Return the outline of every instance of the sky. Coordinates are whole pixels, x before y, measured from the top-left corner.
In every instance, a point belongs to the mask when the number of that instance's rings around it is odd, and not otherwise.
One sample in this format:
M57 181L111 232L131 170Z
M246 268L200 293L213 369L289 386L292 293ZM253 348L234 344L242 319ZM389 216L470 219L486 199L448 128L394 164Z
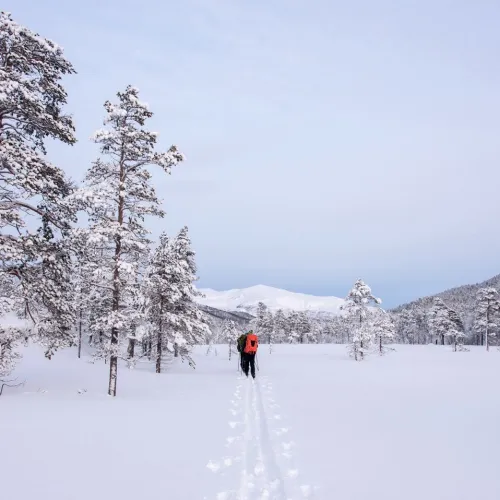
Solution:
M155 172L154 179L168 216L152 225L155 238L163 229L172 234L187 224L197 254L199 286L220 290L264 284L303 293L344 296L357 278L363 278L388 307L455 286L482 281L500 272L500 233L497 229L500 176L500 29L500 3L494 1L442 0L354 0L347 2L328 0L168 0L88 0L80 3L61 0L3 0L1 8L12 13L15 20L61 45L78 73L64 80L69 97L67 109L75 118L78 142L75 146L50 145L49 158L78 182L99 151L89 136L103 124L103 102L132 83L154 113L149 128L159 132L159 149L176 144L187 160L173 169L170 177Z

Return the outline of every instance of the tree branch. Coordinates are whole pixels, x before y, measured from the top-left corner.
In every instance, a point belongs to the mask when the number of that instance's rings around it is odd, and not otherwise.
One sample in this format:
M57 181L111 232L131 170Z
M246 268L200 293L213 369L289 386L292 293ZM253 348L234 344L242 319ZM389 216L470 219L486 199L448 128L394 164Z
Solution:
M0 202L0 210L9 210L17 207L24 208L28 210L32 211L43 217L47 217L53 225L59 229L63 229L67 226L62 224L58 221L53 218L48 212L44 212L41 210L25 202L17 201L12 201L8 202Z
M13 388L17 387L22 386L26 383L26 380L22 382L21 383L12 385L12 384L9 383L14 381L7 381L3 382L0 388L0 396L1 396L3 392L3 388L6 387ZM0 382L2 382L1 380Z

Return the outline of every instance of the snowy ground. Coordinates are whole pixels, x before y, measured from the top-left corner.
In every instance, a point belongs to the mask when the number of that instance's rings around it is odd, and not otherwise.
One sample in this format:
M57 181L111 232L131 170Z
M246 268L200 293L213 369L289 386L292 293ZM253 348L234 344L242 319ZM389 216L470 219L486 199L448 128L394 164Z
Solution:
M272 356L263 345L259 354L260 369L256 383L238 376L235 359L230 364L226 355L227 347L218 347L218 356L205 356L206 348L196 350L197 370L175 363L166 374L156 375L145 365L132 372L124 368L119 372L117 399L106 397L107 366L88 363L88 359L76 360L74 350L56 354L52 361L45 360L36 347L28 349L16 375L27 382L23 388L6 389L0 400L0 451L1 499L12 500L81 500L159 498L176 500L247 499L404 500L498 500L500 496L500 455L497 450L500 442L500 353L476 348L467 353L455 353L438 346L397 346L397 351L381 359L375 356L361 364L347 359L344 346L276 346Z

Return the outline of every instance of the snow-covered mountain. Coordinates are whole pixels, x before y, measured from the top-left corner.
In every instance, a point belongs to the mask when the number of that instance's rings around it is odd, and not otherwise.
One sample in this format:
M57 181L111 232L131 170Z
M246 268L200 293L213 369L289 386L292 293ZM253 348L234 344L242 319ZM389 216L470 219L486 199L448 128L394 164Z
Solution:
M236 289L225 291L218 291L211 289L198 289L206 296L196 299L200 304L221 310L228 311L243 311L253 314L256 312L258 303L263 302L271 311L275 311L281 308L285 311L295 310L298 311L308 311L312 313L324 312L338 314L340 313L340 306L344 303L343 299L332 296L317 296L292 292L285 290L263 285L258 285L241 289Z

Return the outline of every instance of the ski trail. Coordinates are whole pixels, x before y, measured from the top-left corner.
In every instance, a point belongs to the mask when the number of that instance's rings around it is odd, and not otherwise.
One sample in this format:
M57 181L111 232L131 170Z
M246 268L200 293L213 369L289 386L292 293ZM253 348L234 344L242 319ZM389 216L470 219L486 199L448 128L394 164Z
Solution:
M274 398L272 384L267 377L262 377L261 400L264 412L269 427L267 435L268 450L267 455L273 459L270 463L270 467L282 473L279 476L282 485L280 491L283 496L274 497L280 500L292 500L313 499L315 490L317 489L308 484L301 484L301 478L299 469L296 462L296 444L292 438L292 430L290 426L286 424L286 420L282 415L280 411L280 407Z
M295 461L295 444L291 439L290 427L286 424L279 411L279 407L273 396L272 384L266 376L256 380L239 375L236 388L230 403L229 411L231 418L228 423L232 433L226 438L226 447L230 453L221 460L208 462L207 467L219 476L221 489L215 496L215 500L299 500L312 499L315 488L299 482L300 476Z
M255 459L254 429L254 425L251 408L252 404L252 386L250 380L247 379L244 383L246 384L245 391L244 422L245 428L243 438L242 465L240 486L238 500L250 500L250 494L251 490L254 486L253 481L253 476L249 471L251 464Z
M220 491L215 496L215 500L239 500L238 492L241 482L233 471L236 469L235 465L242 461L244 461L246 457L243 452L245 448L244 440L246 436L246 420L249 392L246 377L238 376L236 388L230 400L230 405L229 409L230 419L228 423L230 430L230 435L226 438L226 442L225 446L229 453L221 460L216 461L210 460L206 467L219 476L220 485L228 489L224 491Z
M286 500L286 496L284 488L284 484L282 474L280 469L277 465L268 427L268 421L263 401L262 392L260 382L255 383L254 399L257 425L259 433L260 456L262 463L262 468L265 472L265 478L264 485L261 491L261 499Z

